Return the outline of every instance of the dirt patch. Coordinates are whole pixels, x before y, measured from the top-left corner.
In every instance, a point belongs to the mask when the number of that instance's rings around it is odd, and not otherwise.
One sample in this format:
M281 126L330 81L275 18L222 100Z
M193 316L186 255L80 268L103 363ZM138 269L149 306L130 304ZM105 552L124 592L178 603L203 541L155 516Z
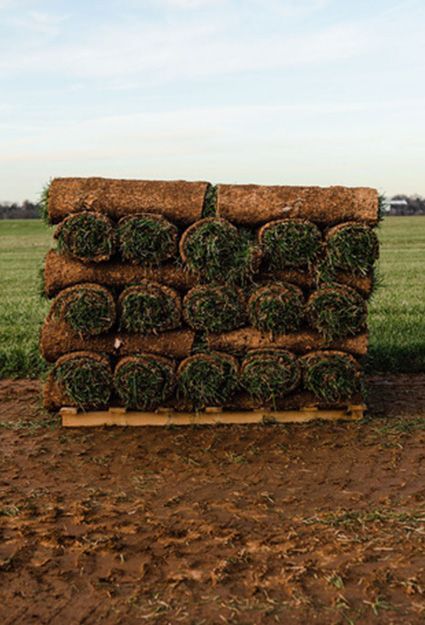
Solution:
M371 416L363 423L320 423L307 425L228 427L65 430L58 427L58 419L43 412L39 400L39 383L32 381L0 381L0 493L0 620L3 625L47 624L52 625L132 625L137 623L234 624L396 624L417 625L425 620L424 497L425 375L374 377L370 381Z

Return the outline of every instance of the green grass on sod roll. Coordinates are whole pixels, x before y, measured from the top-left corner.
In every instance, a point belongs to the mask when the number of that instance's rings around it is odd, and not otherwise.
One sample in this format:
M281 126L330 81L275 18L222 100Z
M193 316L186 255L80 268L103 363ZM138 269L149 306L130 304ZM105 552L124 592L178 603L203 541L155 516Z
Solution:
M229 355L213 352L211 353L199 353L188 358L181 363L177 373L178 395L188 402L196 411L209 406L219 406L225 404L233 394L238 384L238 365L236 359Z
M306 310L308 320L311 326L323 336L326 340L331 341L349 336L354 336L360 333L365 327L367 316L367 304L360 294L352 288L343 286L325 286L312 293L308 300Z
M285 350L273 349L266 349L262 350L256 350L248 354L242 362L241 371L241 386L254 398L259 401L266 403L271 403L275 408L277 400L283 398L297 388L301 379L301 368L298 359L291 353Z
M67 217L58 227L55 236L58 240L58 250L86 262L96 262L108 260L115 253L115 231L112 222L105 216L98 213L83 212Z
M379 245L377 236L374 230L366 225L357 223L348 223L337 226L329 231L326 241L326 256L325 265L329 266L330 270L340 270L349 272L356 275L368 275L379 255Z
M55 379L63 389L68 397L82 409L106 407L110 399L112 384L112 376L109 365L99 360L86 356L76 356L73 358L68 358L54 367L53 374Z
M248 308L250 321L253 326L264 332L269 332L273 334L284 334L298 330L304 317L304 299L302 291L297 287L291 284L274 283L257 288L249 298Z
M202 217L210 217L215 216L216 212L217 200L217 187L213 185L209 184L205 194L203 208L202 213Z
M84 284L66 289L60 293L54 301L52 308L52 317L64 320L77 332L84 335L98 335L109 331L115 320L115 304L112 296L106 288L93 284Z
M331 404L349 400L354 394L360 391L362 386L359 368L354 358L347 354L340 352L330 352L322 351L309 354L302 358L304 385L305 389L313 393L317 399L322 400Z
M124 261L136 262L141 264L150 265L157 265L166 260L177 256L177 245L178 231L175 225L171 223L163 217L146 213L127 217L121 220L118 225L118 233L119 249Z
M181 244L182 248L182 256L188 269L197 274L204 282L240 284L246 282L255 270L255 266L258 259L258 249L245 231L239 230L229 222L221 218L207 218L194 224L184 233Z
M174 366L172 362L165 358L148 354L142 354L125 358L116 367L114 375L114 384L116 392L126 408L141 410L151 410L158 407L169 398L173 390L175 381Z
M316 225L306 220L297 219L278 220L267 223L260 229L259 236L260 243L265 259L266 267L271 270L283 270L289 268L303 268L310 267L316 260L321 249L322 243L322 236L320 231Z
M129 287L122 292L119 299L120 329L132 333L148 334L173 329L179 326L181 321L181 305L179 296L174 290L165 286L146 281L136 286Z
M236 287L220 286L200 285L190 290L186 295L183 301L183 306L184 316L187 323L192 329L209 332L221 332L233 330L243 325L245 318L245 303L243 293Z

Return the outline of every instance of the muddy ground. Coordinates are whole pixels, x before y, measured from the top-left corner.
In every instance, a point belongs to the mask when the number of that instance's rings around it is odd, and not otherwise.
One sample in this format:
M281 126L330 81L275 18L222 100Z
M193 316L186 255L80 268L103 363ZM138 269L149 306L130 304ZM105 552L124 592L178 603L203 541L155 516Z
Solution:
M224 623L246 625L281 623L286 625L415 624L425 623L425 470L425 375L375 377L370 380L370 417L361 423L318 423L309 425L214 427L174 429L60 429L57 418L45 414L39 406L39 384L33 381L0 381L0 624L5 625L132 625L141 623L207 625Z

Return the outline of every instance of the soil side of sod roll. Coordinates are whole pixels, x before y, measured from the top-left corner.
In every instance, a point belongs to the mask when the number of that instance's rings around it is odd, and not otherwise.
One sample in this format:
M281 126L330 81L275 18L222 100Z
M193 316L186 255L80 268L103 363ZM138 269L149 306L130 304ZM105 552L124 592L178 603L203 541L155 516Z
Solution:
M367 314L367 306L366 302L357 291L345 286L323 286L312 293L307 302L306 315L311 327L328 341L341 339L361 333L366 328Z
M216 352L208 353L199 353L188 357L180 363L177 372L177 397L190 405L193 410L200 410L209 406L225 406L237 388L239 368L238 361L230 355Z
M58 251L63 254L67 255L83 262L90 262L97 263L107 261L112 257L116 249L116 234L114 226L107 216L99 213L91 213L86 211L75 215L71 215L65 218L56 228L54 233L54 237L58 242Z
M303 371L303 385L305 389L313 393L317 399L332 404L349 400L355 395L362 391L362 378L360 366L353 356L344 352L343 351L317 351L308 354L301 359Z
M248 304L248 312L250 321L252 325L259 330L273 335L280 334L285 334L296 331L300 328L304 315L304 297L302 292L297 286L275 282L260 287L254 290L249 299Z
M301 367L296 356L287 350L277 349L261 349L249 352L242 362L240 374L240 385L251 397L265 405L276 407L277 400L282 398L294 391L301 382Z
M114 298L110 292L104 287L97 284L89 283L85 283L67 288L60 292L53 301L48 316L67 323L73 331L83 336L98 335L108 332L112 327L116 318L116 310Z
M159 267L143 267L139 265L126 264L116 261L105 262L100 265L94 264L86 264L77 260L66 257L51 249L46 256L44 275L44 292L47 297L52 297L64 288L84 282L92 282L108 287L122 288L139 283L145 279L157 282L179 290L186 290L195 285L196 281L195 277L176 265L166 264Z
M163 357L149 353L129 356L121 359L117 364L114 371L114 387L121 403L127 408L137 410L153 410L164 404L171 397L175 384L175 365L173 361Z
M346 221L364 222L374 224L378 223L379 213L379 204L377 190L369 188L352 188L337 186L323 188L319 187L287 186L267 186L251 184L241 185L218 184L217 189L217 215L237 224L249 226L258 226L274 219L291 218L297 218L306 219L320 224L331 225Z
M84 337L73 331L67 324L62 321L47 318L41 330L40 343L40 350L43 357L47 362L54 362L61 356L67 353L87 349L94 352L107 354L113 356L123 356L145 352L150 352L160 355L168 356L172 358L181 359L189 356L192 350L195 336L193 331L186 329L164 332L157 335L132 335L120 332L114 332L100 336Z
M181 325L181 300L179 295L175 290L155 282L144 281L140 284L126 288L121 294L118 301L119 321L120 331L141 334L151 334L175 329Z
M246 319L245 298L242 291L236 287L203 285L198 285L189 291L185 296L183 300L183 316L188 326L195 330L210 332L219 332L233 330L243 325Z
M311 272L289 269L281 271L269 272L265 272L255 277L256 281L261 283L273 281L273 280L286 283L291 283L305 290L311 290L322 283L326 284L330 280L332 284L339 284L348 286L353 288L366 298L370 297L373 291L375 283L373 275L371 274L365 276L353 275L350 273L338 271L333 272L332 276L321 276L315 274L316 267Z
M88 178L57 178L52 181L48 189L47 212L50 223L58 223L69 214L85 210L96 211L106 214L117 221L122 217L137 213L146 212L162 215L172 221L187 224L191 223L201 218L206 193L209 186L209 182L163 181L119 179L111 179L96 177Z
M263 263L268 271L280 271L290 268L311 268L317 259L322 247L322 233L314 223L303 219L281 219L268 222L259 229L257 234L258 240L263 256Z
M272 336L269 334L265 334L254 328L246 327L234 331L218 334L211 334L207 337L209 349L240 355L251 349L274 348L288 349L298 354L304 354L310 351L325 348L335 349L349 352L357 356L366 356L368 345L368 334L365 332L356 336L328 342L316 332L310 330L306 330L290 334Z
M59 358L49 373L43 389L43 399L44 407L49 410L56 410L63 406L73 406L83 409L106 408L110 400L112 385L112 372L109 359L103 355L88 351L78 351L73 353L66 354Z
M178 230L176 226L160 215L143 213L122 218L119 223L117 231L119 252L123 261L145 265L157 266L165 261L177 257L178 247Z
M331 272L342 271L348 272L354 275L366 276L370 273L375 262L379 256L379 242L376 232L366 225L353 222L340 224L328 230L326 237L326 256L324 265L328 267Z

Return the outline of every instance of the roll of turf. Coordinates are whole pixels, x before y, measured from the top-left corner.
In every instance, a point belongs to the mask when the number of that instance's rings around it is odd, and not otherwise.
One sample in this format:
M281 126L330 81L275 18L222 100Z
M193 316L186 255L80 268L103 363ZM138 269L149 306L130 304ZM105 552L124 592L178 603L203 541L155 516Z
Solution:
M284 186L271 186L247 184L243 185L221 184L217 186L217 214L237 224L249 226L259 225L275 219L288 218L296 218L307 219L320 224L329 225L351 220L360 222L377 223L379 210L378 192L374 189L366 188L350 188L338 186L324 188L318 187Z
M349 287L333 285L321 287L311 294L308 300L306 310L307 318L311 326L328 341L332 341L338 339L359 334L365 327L367 316L367 305L365 301L359 293Z
M327 234L326 239L326 264L332 270L336 271L340 270L348 272L355 275L365 276L369 274L379 254L379 245L378 238L374 230L365 224L351 222L340 224L330 229Z
M181 322L181 300L177 292L170 288L154 282L144 281L140 284L126 288L121 294L118 301L118 305L120 320L120 329L126 332L145 334L161 332L177 328Z
M272 334L284 334L298 330L304 317L304 299L302 291L297 287L291 284L276 283L273 283L259 287L255 290L250 297L248 303L249 318L252 325L256 328L264 332L268 332Z
M187 358L180 363L177 372L178 395L184 399L190 406L197 410L210 406L224 406L236 389L238 382L238 361L230 355L214 352L210 353L198 353Z
M116 220L129 215L144 212L159 214L170 220L187 224L195 221L201 217L206 193L210 185L206 182L168 181L133 180L108 179L97 177L87 178L57 178L52 181L46 194L47 214L51 223L56 223L71 213L87 210L101 212Z
M216 283L242 283L246 280L256 271L259 261L259 250L246 235L229 222L223 219L213 217L209 217L194 223L183 233L180 242L180 255L188 270L192 272L205 282Z
M151 265L156 266L169 259L176 257L178 247L177 245L178 233L176 226L160 215L145 213L126 217L121 219L118 225L118 239L119 249L123 260L144 265Z
M84 336L94 336L108 332L114 324L116 316L116 312L114 299L109 291L100 285L87 283L65 289L55 298L52 304L50 315L55 319L65 321L75 332Z
M59 251L83 262L100 262L109 260L115 251L116 241L115 229L108 217L99 213L93 213L85 211L68 217L61 222L56 229L54 235L58 242L58 249Z
M203 285L200 285L190 290L183 299L183 315L186 322L192 329L210 332L221 332L235 329L244 324L245 318L245 299L241 290L236 287Z
M70 404L83 409L107 407L110 398L112 385L112 372L108 359L98 354L87 352L76 352L62 356L57 360L50 374L52 380L60 397L55 402L64 405Z
M126 408L141 410L152 410L158 407L171 396L175 382L175 367L173 361L163 357L147 353L122 358L117 364L114 373L114 387L121 401Z
M301 379L301 368L298 359L289 351L278 349L265 349L252 351L242 361L240 378L242 387L248 392L250 396L262 403L276 405L276 401L286 396L298 387Z
M359 365L355 359L350 355L343 352L335 351L316 351L305 356L301 359L303 371L303 383L306 390L312 392L317 399L333 404L349 400L350 398L361 390L361 374Z
M318 258L322 243L322 236L318 227L310 221L301 219L283 219L269 222L262 226L258 233L258 238L267 270L276 271L291 269L310 268Z

